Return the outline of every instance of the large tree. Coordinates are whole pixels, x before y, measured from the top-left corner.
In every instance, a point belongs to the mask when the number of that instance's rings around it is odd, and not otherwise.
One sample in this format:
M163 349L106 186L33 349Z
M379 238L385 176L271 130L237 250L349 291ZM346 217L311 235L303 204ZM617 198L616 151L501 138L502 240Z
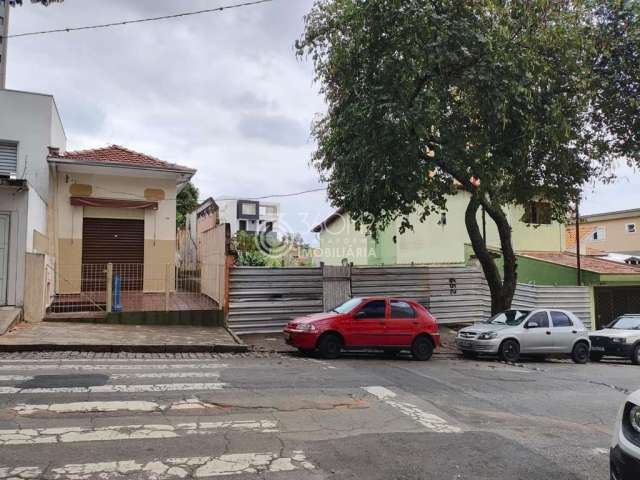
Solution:
M493 313L510 307L517 282L517 265L509 220L504 208L509 205L525 206L541 198L550 205L553 218L563 222L567 209L595 168L589 157L595 141L585 130L593 97L590 79L593 58L592 11L587 1L508 0L318 0L306 18L305 32L296 44L299 56L310 56L329 109L313 126L318 146L313 161L328 184L330 201L347 210L358 225L365 225L373 235L399 219L401 232L412 227L410 216L416 212L422 222L431 212L446 210L446 197L462 188L470 197L464 221L476 255L482 267L490 289ZM484 242L478 220L482 208L498 228L503 260L502 273Z

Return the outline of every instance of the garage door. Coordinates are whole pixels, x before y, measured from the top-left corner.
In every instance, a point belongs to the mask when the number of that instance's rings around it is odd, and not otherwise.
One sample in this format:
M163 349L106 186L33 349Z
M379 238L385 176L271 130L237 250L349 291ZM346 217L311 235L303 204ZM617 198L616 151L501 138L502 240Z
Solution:
M596 320L598 328L602 328L620 315L632 313L636 314L640 313L640 286L627 286L623 287L596 287L595 291L596 311Z
M83 241L82 262L83 266L82 291L100 291L105 289L103 277L100 273L108 263L114 264L114 276L120 276L123 290L142 290L143 282L144 247L144 220L109 219L97 218L83 218Z
M9 215L4 214L0 214L0 305L6 305L7 297L7 289L9 242Z

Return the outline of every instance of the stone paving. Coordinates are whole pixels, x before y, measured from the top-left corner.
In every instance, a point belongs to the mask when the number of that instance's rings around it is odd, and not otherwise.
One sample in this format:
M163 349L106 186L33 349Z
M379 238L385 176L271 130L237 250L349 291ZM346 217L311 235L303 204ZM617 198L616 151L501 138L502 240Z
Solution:
M75 350L87 345L108 347L115 346L156 347L160 346L175 347L205 347L225 345L239 346L235 338L223 327L201 327L142 325L108 325L54 322L30 323L21 323L0 338L0 350L4 347L35 345L48 346L66 346L68 350Z

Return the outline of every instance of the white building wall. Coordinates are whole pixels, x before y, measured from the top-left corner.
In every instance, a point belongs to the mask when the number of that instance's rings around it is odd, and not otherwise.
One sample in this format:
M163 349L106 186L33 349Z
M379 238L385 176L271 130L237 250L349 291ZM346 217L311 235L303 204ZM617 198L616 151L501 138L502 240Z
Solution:
M22 305L24 281L25 253L33 251L34 230L46 237L48 233L47 214L50 170L47 160L50 146L64 150L66 146L66 136L53 97L49 95L9 90L0 90L0 140L18 143L17 179L26 180L27 190L5 187L0 190L0 211L11 212L9 267L8 305Z

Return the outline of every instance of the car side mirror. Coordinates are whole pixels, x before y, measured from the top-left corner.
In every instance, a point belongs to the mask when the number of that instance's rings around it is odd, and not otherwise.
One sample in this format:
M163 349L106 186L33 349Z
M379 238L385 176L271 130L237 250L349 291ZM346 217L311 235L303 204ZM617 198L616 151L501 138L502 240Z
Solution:
M355 319L361 319L366 318L366 312L362 310L361 310L357 312L356 313L353 317Z
M529 329L540 328L540 326L538 322L534 321L527 323L526 328Z

